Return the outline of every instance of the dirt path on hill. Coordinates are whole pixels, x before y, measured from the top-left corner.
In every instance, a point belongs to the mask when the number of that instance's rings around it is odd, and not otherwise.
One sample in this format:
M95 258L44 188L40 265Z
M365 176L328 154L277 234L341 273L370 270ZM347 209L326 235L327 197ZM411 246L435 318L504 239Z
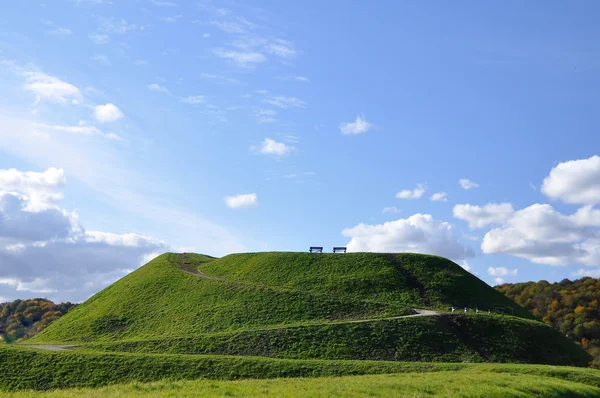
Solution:
M62 351L71 349L77 347L77 345L33 345L23 344L18 346L23 347L24 347L53 351Z
M212 280L225 281L225 278L210 275L206 274L203 273L198 270L195 272L190 271L185 269L184 266L184 254L180 254L180 260L181 264L179 268L182 271L189 274Z

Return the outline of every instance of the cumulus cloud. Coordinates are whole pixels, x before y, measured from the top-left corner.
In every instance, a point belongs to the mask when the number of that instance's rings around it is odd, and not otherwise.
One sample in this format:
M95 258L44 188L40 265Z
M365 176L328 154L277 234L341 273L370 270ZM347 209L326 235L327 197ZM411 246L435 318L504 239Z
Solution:
M597 220L585 218L580 211L570 215L565 215L555 211L549 204L535 204L516 212L501 226L490 231L484 236L481 246L482 252L492 254L504 254L527 259L535 263L551 265L569 265L573 264L592 265L600 265L600 231L595 227Z
M26 77L25 90L32 92L35 96L35 102L36 104L42 101L45 101L61 103L71 103L76 104L80 102L82 98L80 90L75 86L59 79L41 72L33 72L29 71L22 74Z
M468 179L464 178L463 178L459 180L459 184L463 189L468 190L472 189L480 187L478 186L480 185Z
M278 142L274 140L269 138L265 138L265 139L262 143L258 149L258 152L264 154L280 156L284 156L290 153L294 148L294 147L281 142ZM253 146L251 149L255 149Z
M94 111L94 115L97 121L104 123L113 122L118 120L124 117L123 113L122 113L118 107L111 103L108 103L104 105L99 105L95 107Z
M437 192L439 193L434 193L430 198L431 201L446 202L448 201L447 194L446 192Z
M544 180L541 189L542 193L552 199L557 199L567 203L576 204L585 204L592 205L600 203L600 156L593 156L587 159L575 160L560 163L550 171L549 175Z
M413 190L406 189L401 191L396 194L396 198L401 199L418 199L422 197L426 190L427 186L423 184L419 184L416 186L418 187Z
M26 298L29 291L34 297L42 293L55 300L82 300L139 266L149 255L166 251L168 247L164 243L145 236L129 233L123 235L97 231L86 231L80 223L76 212L69 212L58 207L57 203L63 195L56 192L65 182L63 170L49 169L44 173L13 170L0 170L0 239L0 296L10 299Z
M225 200L226 205L230 208L236 209L238 208L254 206L258 204L257 196L254 192L249 194L240 194L226 197Z
M0 170L0 192L15 192L23 194L24 198L27 202L23 210L34 212L56 207L57 202L63 199L63 195L61 191L66 181L64 170L55 168L50 168L43 172L24 172L14 169Z
M345 135L355 135L368 132L372 125L365 119L364 115L357 115L357 116L354 122L344 123L339 123L339 130Z
M600 268L593 268L591 269L580 269L575 272L570 273L572 276L580 278L585 277L600 278Z
M518 269L512 269L512 270L505 267L489 267L487 271L489 275L494 276L500 277L513 276L517 276L518 272Z
M473 256L472 250L462 245L453 235L453 228L451 224L433 219L430 214L416 214L407 218L375 225L359 224L352 228L343 229L342 235L351 239L347 246L349 251L356 252L408 252L432 254L439 255L457 261Z
M305 102L295 97L292 97L280 95L262 100L265 102L283 109L294 108L303 108L307 105Z
M489 203L481 207L468 204L461 204L454 206L453 211L454 217L468 222L470 228L482 228L491 224L500 224L508 220L514 213L514 209L511 203Z

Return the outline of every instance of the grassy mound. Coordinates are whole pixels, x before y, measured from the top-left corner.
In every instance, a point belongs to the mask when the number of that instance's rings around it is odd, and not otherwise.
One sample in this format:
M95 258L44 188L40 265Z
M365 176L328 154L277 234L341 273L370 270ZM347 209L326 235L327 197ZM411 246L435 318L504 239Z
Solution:
M326 359L404 361L469 362L511 362L582 366L586 366L591 360L590 356L554 329L539 322L511 317L480 315L443 315L445 316L416 317L360 322L335 323L223 333L205 334L193 337L154 339L90 344L83 346L87 349L111 352L240 355L298 359Z
M452 306L512 307L517 316L532 317L529 313L451 261L439 257L413 254L373 254L361 253L344 255L295 253L231 254L221 259L198 255L164 254L100 292L32 339L34 343L79 342L103 340L144 339L169 336L173 337L192 336L202 333L255 329L273 326L393 317L412 313L411 308L448 309ZM204 273L224 279L211 279L190 275L199 268Z
M536 396L548 398L571 397L600 397L600 387L553 377L521 374L519 368L510 373L493 373L471 368L467 371L443 371L430 374L426 377L413 373L399 374L314 378L226 381L202 380L173 382L167 381L143 384L136 383L93 389L73 389L49 392L43 395L50 398L91 396L98 397L197 397L200 391L203 397L308 397L363 397L367 396L386 397L398 397L401 390L402 396L419 397L491 397L502 398ZM35 392L6 393L6 398L37 397L39 393Z
M22 347L0 346L0 391L33 390L45 390L80 387L97 387L120 383L187 380L195 380L199 378L215 380L259 379L301 377L322 377L369 374L407 373L416 374L442 372L488 372L487 380L492 379L494 374L520 374L532 376L549 377L600 387L600 371L589 369L535 365L516 365L449 363L415 363L372 361L298 360L246 357L222 356L138 354L58 351L60 352L41 351Z
M168 253L159 257L92 297L29 341L33 344L78 343L88 348L108 352L237 355L297 359L340 359L406 361L483 362L511 362L585 366L592 359L576 345L554 330L534 320L528 312L451 261L435 256L408 254L381 254L359 253L342 255L297 253L259 253L230 255L220 259L200 255ZM511 308L516 316L489 315L485 312L466 316L459 313L408 317L415 309L449 309L452 305L485 308Z

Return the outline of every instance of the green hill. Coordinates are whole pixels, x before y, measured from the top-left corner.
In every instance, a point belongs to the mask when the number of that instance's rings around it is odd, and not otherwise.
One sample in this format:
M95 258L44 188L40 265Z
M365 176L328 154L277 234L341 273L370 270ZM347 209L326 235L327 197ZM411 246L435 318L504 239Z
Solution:
M557 331L537 321L525 310L456 264L440 257L414 254L383 254L361 253L344 254L266 253L237 254L218 259L202 255L169 253L159 257L95 295L29 341L36 344L81 343L86 350L142 353L205 354L257 356L300 359L362 359L404 361L491 362L514 362L585 366L591 357ZM449 313L451 306L487 309L491 308L493 313ZM415 309L438 312L415 316Z

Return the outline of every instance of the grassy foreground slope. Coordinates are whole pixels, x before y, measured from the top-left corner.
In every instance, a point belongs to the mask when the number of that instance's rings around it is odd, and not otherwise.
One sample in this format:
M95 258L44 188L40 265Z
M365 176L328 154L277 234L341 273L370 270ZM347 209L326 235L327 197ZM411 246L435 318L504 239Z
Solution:
M445 363L417 363L374 361L294 360L248 357L186 355L118 354L86 352L51 352L11 346L0 346L0 391L33 390L49 390L62 388L93 387L121 383L207 379L213 380L264 379L299 377L325 377L370 374L408 373L427 382L434 380L435 372L451 372L460 378L462 371L470 375L479 372L488 374L477 378L478 382L494 379L496 374L523 375L530 377L552 377L561 382L568 381L600 388L600 372L593 369L536 365ZM286 379L284 383L293 385L294 381ZM86 396L94 396L93 391L89 390ZM197 382L200 387L204 382ZM423 378L423 373L429 374ZM453 376L445 379L451 380Z
M228 381L200 380L176 382L159 382L144 384L137 383L92 389L72 389L48 392L42 396L50 398L81 397L196 397L247 397L251 396L270 397L363 397L367 396L388 397L408 396L413 397L492 397L503 398L533 396L549 398L568 397L600 397L600 388L594 386L547 376L521 374L517 372L507 373L492 373L470 368L469 372L450 372L446 371L430 374L426 377L414 373L400 374L337 377L333 378L312 378ZM39 392L6 393L6 398L22 398L39 396Z

